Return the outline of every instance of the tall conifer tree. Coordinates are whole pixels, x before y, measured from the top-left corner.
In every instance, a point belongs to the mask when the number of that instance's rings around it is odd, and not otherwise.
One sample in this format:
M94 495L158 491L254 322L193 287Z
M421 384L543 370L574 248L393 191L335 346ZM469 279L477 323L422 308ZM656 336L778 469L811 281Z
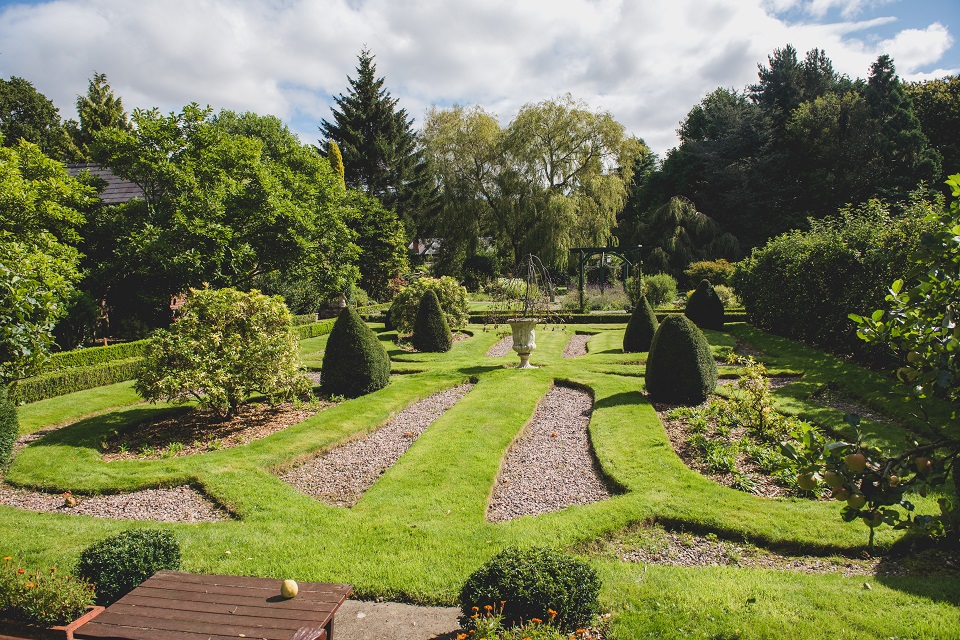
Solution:
M108 82L106 74L95 72L89 81L87 94L77 97L76 105L79 118L79 124L71 120L65 123L77 147L86 157L90 157L90 147L95 133L106 128L117 128L128 132L132 128L127 114L124 110L121 98L115 96L113 89Z
M335 141L341 150L347 187L358 189L381 200L384 205L395 211L404 223L409 238L415 237L418 225L436 198L429 176L428 169L413 129L413 121L384 86L384 78L376 76L374 57L367 48L358 55L357 78L348 78L350 86L348 93L334 98L337 106L333 110L334 122L323 120L318 128L325 139L320 142L319 149L327 149L329 141Z

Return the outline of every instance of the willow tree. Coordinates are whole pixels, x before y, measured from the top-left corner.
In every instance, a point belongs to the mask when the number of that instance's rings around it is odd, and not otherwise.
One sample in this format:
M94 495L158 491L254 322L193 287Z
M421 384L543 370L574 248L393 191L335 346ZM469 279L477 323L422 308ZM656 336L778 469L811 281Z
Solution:
M444 202L435 224L438 229L457 229L475 239L484 235L495 238L501 254L517 263L524 254L533 253L554 267L564 267L570 246L603 242L609 237L624 206L635 160L650 152L641 140L627 136L624 129L608 112L592 112L585 104L567 96L524 106L506 130L499 127L494 116L479 108L467 109L460 107L429 111L423 134L426 149L440 179Z

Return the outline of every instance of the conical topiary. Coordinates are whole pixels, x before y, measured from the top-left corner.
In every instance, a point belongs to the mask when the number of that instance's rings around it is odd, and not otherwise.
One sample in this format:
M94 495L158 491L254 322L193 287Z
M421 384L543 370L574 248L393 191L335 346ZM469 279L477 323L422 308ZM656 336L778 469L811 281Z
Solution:
M420 300L414 325L411 342L418 351L425 352L445 352L450 350L453 342L452 335L436 294L433 289L427 289Z
M713 287L708 280L703 279L688 300L684 314L699 327L705 329L722 330L725 319L725 312L723 304Z
M663 320L653 338L650 348L645 372L646 388L651 400L672 404L694 405L703 402L716 387L717 379L717 368L704 335L688 318L678 315L671 315Z
M623 349L624 353L635 352L644 352L649 351L652 339L658 327L659 323L653 310L645 296L641 296L634 308L625 330L623 341Z
M340 395L352 398L381 389L389 383L390 367L389 356L375 334L363 321L354 309L348 306L342 310L329 336L323 361L321 379L321 391L328 395Z

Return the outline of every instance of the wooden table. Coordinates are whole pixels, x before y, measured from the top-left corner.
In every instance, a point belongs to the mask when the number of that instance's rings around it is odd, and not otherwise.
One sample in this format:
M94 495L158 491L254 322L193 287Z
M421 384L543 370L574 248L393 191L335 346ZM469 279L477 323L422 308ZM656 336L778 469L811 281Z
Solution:
M299 594L290 600L279 596L281 580L232 576L202 575L161 570L73 633L75 638L143 640L218 640L241 638L275 640L290 640L299 629L306 627L317 628L320 640L333 640L334 614L353 589L351 585L323 583L299 583Z

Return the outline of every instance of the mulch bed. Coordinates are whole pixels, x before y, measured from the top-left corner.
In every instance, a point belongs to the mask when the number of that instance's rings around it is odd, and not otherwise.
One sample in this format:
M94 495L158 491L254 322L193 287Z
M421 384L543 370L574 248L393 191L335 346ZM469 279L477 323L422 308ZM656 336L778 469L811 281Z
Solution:
M138 459L152 459L191 455L248 444L303 421L334 404L326 401L317 400L309 404L297 405L293 403L286 403L274 406L264 403L252 403L245 405L239 413L228 420L224 420L213 411L199 409L140 424L108 439L102 455L106 461Z

